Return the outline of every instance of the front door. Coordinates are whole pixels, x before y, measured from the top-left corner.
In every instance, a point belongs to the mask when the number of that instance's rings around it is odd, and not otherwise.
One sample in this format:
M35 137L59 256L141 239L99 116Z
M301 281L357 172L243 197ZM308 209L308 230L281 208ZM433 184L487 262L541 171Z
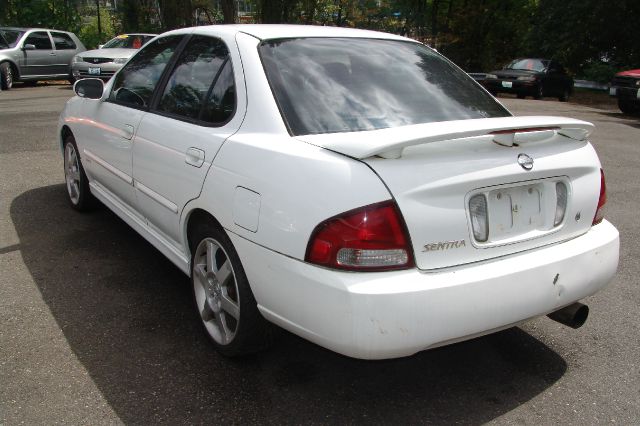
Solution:
M135 211L136 201L132 168L132 158L133 138L140 123L147 112L154 91L167 64L181 41L182 36L173 36L160 39L148 45L135 56L114 78L112 86L107 85L108 92L101 101L84 100L84 111L91 120L82 120L80 128L83 133L80 138L85 143L80 148L85 168L94 184L121 203L126 208Z
M52 44L47 31L36 31L29 34L24 40L22 44L22 57L19 62L20 71L20 75L25 77L46 76L54 74L55 68L53 65L56 60L56 54L53 49ZM35 50L29 46L25 47L28 45L34 46Z

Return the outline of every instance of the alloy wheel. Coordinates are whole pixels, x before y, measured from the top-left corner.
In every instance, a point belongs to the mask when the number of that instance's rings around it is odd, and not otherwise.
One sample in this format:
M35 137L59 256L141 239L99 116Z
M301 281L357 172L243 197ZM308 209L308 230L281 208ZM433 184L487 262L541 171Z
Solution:
M235 337L237 332L240 318L240 306L238 285L232 263L227 253L220 243L212 238L206 238L201 241L196 250L192 268L194 292L197 307L200 313L201 318L208 332L215 342L221 345L229 345Z
M67 189L71 202L75 205L79 204L80 196L80 192L81 178L79 161L76 149L72 143L68 143L65 145L64 166Z

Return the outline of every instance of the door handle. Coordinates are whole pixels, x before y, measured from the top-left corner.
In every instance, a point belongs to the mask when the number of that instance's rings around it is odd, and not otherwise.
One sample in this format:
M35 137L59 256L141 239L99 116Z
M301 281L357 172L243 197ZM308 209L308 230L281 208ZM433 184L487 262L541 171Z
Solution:
M56 53L54 52L50 52L50 54L48 55L52 56L56 56Z
M123 134L122 137L128 140L131 140L134 134L134 127L131 125L125 124L122 130L123 130Z
M204 162L205 156L205 151L204 151L197 148L191 147L186 150L185 162L188 164L198 168L202 166Z

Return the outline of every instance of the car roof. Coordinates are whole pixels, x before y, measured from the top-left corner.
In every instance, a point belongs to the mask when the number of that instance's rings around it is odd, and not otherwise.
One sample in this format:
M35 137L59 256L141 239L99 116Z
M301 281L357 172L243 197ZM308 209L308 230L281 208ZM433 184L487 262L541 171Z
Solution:
M145 33L123 33L118 35L113 37L113 38L117 38L124 35L129 36L152 36L154 37L158 35L159 34Z
M53 29L48 28L32 27L0 27L0 29L5 30L29 31L33 30L46 31L52 31L61 32L65 33L72 34L71 32L63 30Z
M368 38L398 40L416 42L415 40L392 34L374 31L348 28L310 25L257 24L237 24L235 25L220 25L202 26L169 31L173 34L187 33L208 34L215 34L226 33L232 35L238 33L245 33L262 40L268 39L289 38L320 37Z

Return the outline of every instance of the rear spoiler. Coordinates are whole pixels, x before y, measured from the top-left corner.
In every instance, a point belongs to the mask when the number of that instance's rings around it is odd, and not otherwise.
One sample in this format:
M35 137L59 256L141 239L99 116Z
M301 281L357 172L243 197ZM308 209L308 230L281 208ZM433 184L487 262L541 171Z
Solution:
M403 148L435 142L464 139L486 136L492 138L493 142L503 146L517 146L520 141L549 139L557 134L578 141L585 141L594 129L593 123L569 118L545 116L525 116L521 117L507 117L461 120L429 123L368 131L298 136L305 142L360 159L376 156L390 159L402 157Z

